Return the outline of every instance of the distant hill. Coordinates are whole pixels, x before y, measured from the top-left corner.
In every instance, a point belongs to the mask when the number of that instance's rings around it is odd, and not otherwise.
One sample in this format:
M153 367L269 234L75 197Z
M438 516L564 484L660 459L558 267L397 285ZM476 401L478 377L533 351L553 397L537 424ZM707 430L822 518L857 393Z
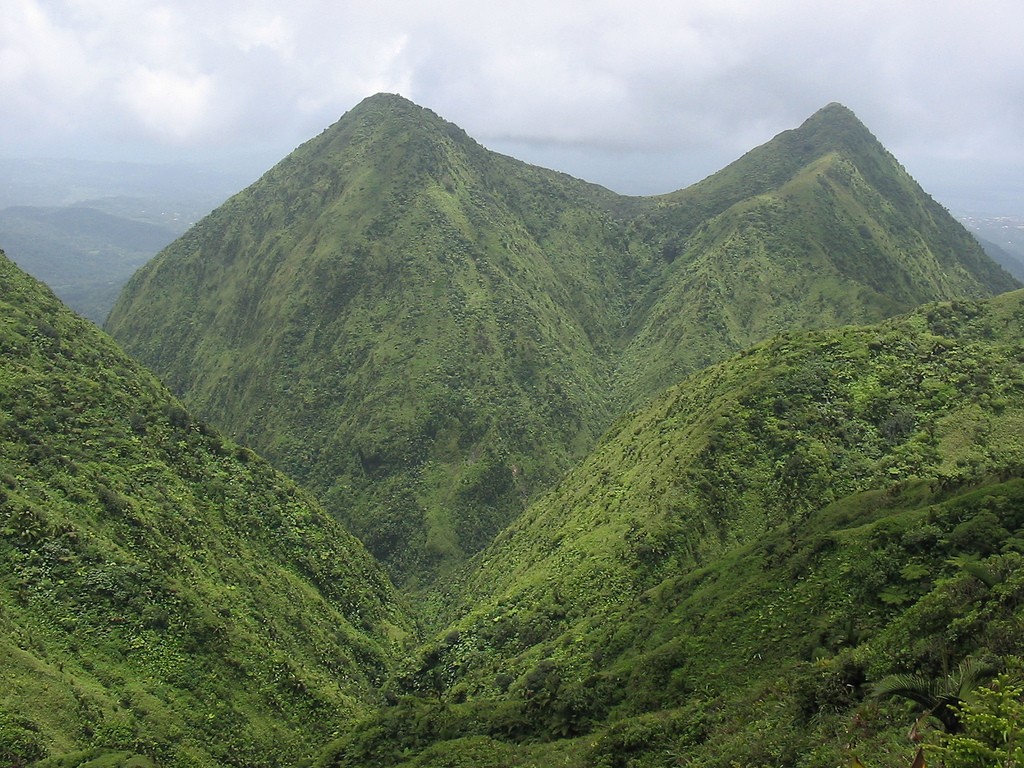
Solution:
M251 179L247 170L209 167L190 164L160 164L120 161L87 161L62 158L17 159L0 157L0 209L21 206L52 208L59 207L85 206L151 223L182 227L204 215Z
M88 162L68 160L21 160L0 158L0 246L15 263L47 284L73 309L101 326L131 273L252 178L241 172L184 165L174 166L124 162Z
M426 584L481 549L538 494L588 451L613 419L691 372L784 329L876 321L929 300L988 296L1019 285L989 259L964 229L922 191L847 108L834 104L691 189L653 198L631 198L487 151L457 127L397 96L379 95L366 100L190 230L132 278L107 322L110 332L169 383L195 411L259 451L314 492L405 584Z
M139 221L111 214L88 206L50 207L15 206L0 211L0 242L18 266L44 282L69 306L98 325L102 324L131 274L183 232L180 228Z
M306 493L255 455L194 418L167 390L93 325L68 310L44 287L0 256L0 522L0 765L22 766L49 757L49 765L292 765L375 704L375 687L385 679L413 627L379 565Z
M199 411L303 481L403 579L429 575L477 550L520 511L525 499L549 483L596 439L612 416L608 403L613 373L607 362L631 308L620 298L629 260L614 210L621 200L607 190L488 152L451 124L397 96L370 99L194 227L132 280L107 325L129 350L154 368Z
M983 238L979 237L978 239L984 250L994 261L1002 266L1006 271L1019 280L1024 280L1024 256L1016 255L1005 248Z
M989 256L1019 280L1024 280L1024 219L1006 216L994 217L971 215L960 218L964 224L977 238Z

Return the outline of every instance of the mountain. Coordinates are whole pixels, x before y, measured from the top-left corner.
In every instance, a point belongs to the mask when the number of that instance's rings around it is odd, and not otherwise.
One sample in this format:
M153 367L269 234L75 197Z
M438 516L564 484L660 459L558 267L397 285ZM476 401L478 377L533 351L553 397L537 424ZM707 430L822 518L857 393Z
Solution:
M933 299L988 296L1018 285L987 258L973 239L919 188L847 109L834 104L693 188L654 198L626 198L591 184L489 152L457 127L398 96L380 95L367 99L195 226L134 276L111 313L107 327L129 352L152 367L197 413L263 454L317 495L406 586L428 585L478 551L590 448L615 417L693 371L784 329L875 321Z
M398 97L371 98L201 222L134 277L107 324L132 354L149 363L190 405L314 490L376 554L405 576L431 572L480 548L522 508L523 500L549 483L597 437L612 417L606 399L611 372L606 363L628 308L617 298L628 261L611 210L621 201L609 191L489 153L454 126Z
M780 331L878 321L932 300L990 295L1014 288L1018 283L987 257L969 233L923 190L846 107L831 103L794 130L783 133L704 181L663 198L634 225L673 266L655 287L653 306L623 356L623 367L639 380L636 396L658 391L684 375Z
M474 559L463 583L451 585L455 616L393 684L392 703L324 750L321 766L444 764L453 766L546 765L846 765L858 756L868 765L908 766L914 754L904 735L922 712L871 697L876 682L896 671L938 680L966 658L1015 659L1024 633L1024 332L1024 290L984 302L942 302L879 325L781 335L692 376L616 423L593 452Z
M44 765L291 765L374 705L377 692L413 627L384 573L360 545L319 507L313 498L252 453L191 416L150 373L128 358L110 338L63 306L54 295L0 254L0 304L5 322L0 330L0 650L0 764L18 766L45 759Z

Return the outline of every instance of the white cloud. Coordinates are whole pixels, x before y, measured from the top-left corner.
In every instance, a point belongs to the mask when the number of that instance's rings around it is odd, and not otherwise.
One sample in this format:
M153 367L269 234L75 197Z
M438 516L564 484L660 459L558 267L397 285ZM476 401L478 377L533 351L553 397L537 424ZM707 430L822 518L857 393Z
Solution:
M238 14L229 20L228 26L233 38L233 45L245 54L257 48L263 47L280 55L284 61L294 60L296 52L295 47L295 34L292 24L279 14L267 14L256 12Z
M219 129L216 93L213 78L205 74L187 74L141 66L126 74L121 84L120 95L132 118L160 141L175 143L187 142L212 127Z
M57 125L63 131L74 118L76 102L87 95L95 82L95 76L89 64L89 58L74 33L53 23L41 5L33 0L28 0L5 12L4 24L0 26L0 94L4 102L5 118L19 124Z
M1024 5L1017 0L867 0L855 4L805 0L517 0L507 2L382 0L372 3L335 0L17 0L0 25L0 94L6 107L0 140L8 149L53 141L150 143L178 147L234 147L257 142L287 149L315 134L372 91L398 91L459 124L479 139L624 153L733 155L800 121L828 101L839 100L853 108L897 155L981 158L1020 156L1024 124L1024 50L1018 38L1024 26Z

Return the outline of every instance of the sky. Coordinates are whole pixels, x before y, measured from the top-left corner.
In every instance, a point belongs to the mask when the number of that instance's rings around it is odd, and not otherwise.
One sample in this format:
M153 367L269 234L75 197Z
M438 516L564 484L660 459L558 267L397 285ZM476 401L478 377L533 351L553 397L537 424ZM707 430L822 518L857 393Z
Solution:
M243 164L255 177L368 96L381 91L398 93L450 120L487 147L631 194L661 193L690 185L835 100L849 106L924 187L948 207L1024 217L1024 2L1010 0L437 0L3 0L0 30L0 157L64 157L80 159Z

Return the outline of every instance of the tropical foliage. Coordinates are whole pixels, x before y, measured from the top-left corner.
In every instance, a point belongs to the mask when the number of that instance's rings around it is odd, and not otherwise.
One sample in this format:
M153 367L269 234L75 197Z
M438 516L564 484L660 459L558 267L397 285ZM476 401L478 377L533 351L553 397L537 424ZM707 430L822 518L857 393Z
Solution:
M959 716L964 726L963 731L938 737L938 746L933 751L946 768L989 768L994 765L1003 768L1015 768L1024 765L1024 685L1019 675L1003 674L989 686L979 690L972 701L963 703L959 710Z
M917 752L964 767L1017 759L1024 576L1024 291L983 298L1014 286L842 106L833 105L697 186L658 198L632 199L488 152L455 127L397 97L372 97L189 232L131 282L109 326L187 398L182 406L153 376L6 261L0 261L0 645L0 762L49 766L197 765L690 767L862 765L906 768ZM399 598L378 563L337 521L358 534L402 584ZM253 445L299 481L278 473L236 438ZM231 430L229 439L192 413Z
M77 317L0 255L0 557L0 764L21 766L46 755L73 754L96 765L147 765L138 754L163 765L275 765L296 759L373 703L373 688L385 678L411 625L380 568L308 495L253 454L193 418L150 374L133 362L91 324Z
M450 605L454 618L392 684L399 703L333 746L327 765L360 765L387 753L374 733L406 748L389 759L396 765L448 738L454 755L467 737L550 743L539 764L557 755L571 765L836 765L860 754L866 765L909 766L915 749L904 738L924 709L872 695L919 687L930 714L948 723L992 667L1020 653L1024 536L1024 373L1024 292L986 302L939 304L879 326L782 336L688 379L612 429L592 455L483 551ZM404 728L431 714L430 739Z

